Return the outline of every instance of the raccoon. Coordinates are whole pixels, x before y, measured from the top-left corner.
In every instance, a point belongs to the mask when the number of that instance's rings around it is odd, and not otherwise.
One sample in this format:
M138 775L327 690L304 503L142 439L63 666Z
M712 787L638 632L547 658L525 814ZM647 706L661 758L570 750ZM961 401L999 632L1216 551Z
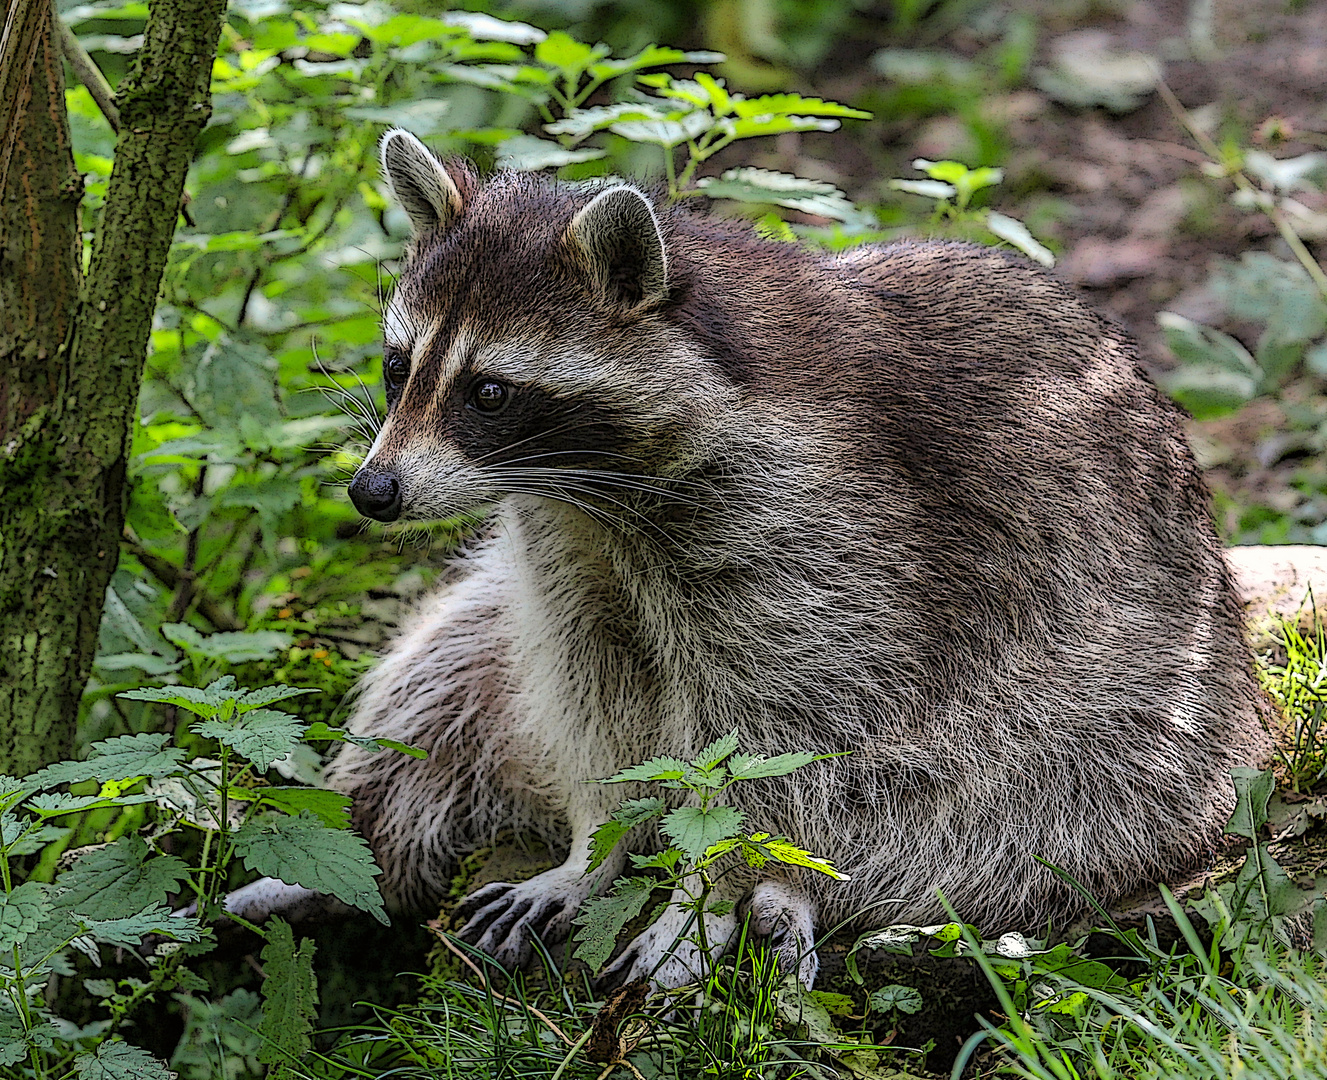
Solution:
M835 861L849 881L779 866L724 877L720 887L746 906L710 918L709 940L724 943L745 909L807 986L815 976L814 931L869 910L875 923L943 920L942 893L964 917L991 931L1040 928L1078 913L1079 895L1038 859L1059 867L1104 901L1208 859L1233 802L1228 769L1263 759L1270 748L1232 581L1178 409L1141 372L1134 343L1046 273L1002 251L962 243L906 242L830 255L760 238L745 224L709 218L617 182L590 188L504 171L482 180L466 163L441 161L411 134L393 129L381 141L382 168L414 234L382 324L387 418L348 491L359 512L380 522L434 519L490 508L487 526L417 611L359 690L353 729L426 747L427 761L343 747L327 775L354 803L355 824L375 850L392 907L425 910L446 893L458 858L508 828L541 835L566 861L522 884L490 884L465 902L462 935L509 966L523 962L533 939L563 936L580 904L622 870L621 854L587 876L590 837L623 792L587 782L654 755L686 756L736 727L747 751L843 753L793 775L729 789L745 819ZM685 917L672 907L615 960L614 976L684 983L700 958L686 945L661 964ZM289 908L307 895L275 886Z

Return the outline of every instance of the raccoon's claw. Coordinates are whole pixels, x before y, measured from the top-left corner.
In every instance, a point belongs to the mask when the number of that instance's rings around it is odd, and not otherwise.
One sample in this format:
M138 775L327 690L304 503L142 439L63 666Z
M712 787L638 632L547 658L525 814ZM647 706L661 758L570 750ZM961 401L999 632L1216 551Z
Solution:
M451 918L453 926L461 925L467 928L481 910L486 910L497 900L516 887L510 883L496 882L483 886L474 892L463 898L453 911Z
M459 938L491 956L509 970L520 967L530 958L535 936L542 941L564 936L576 907L576 902L536 884L537 879L518 885L496 883L486 886L467 898L454 912L453 922L465 920L457 934Z

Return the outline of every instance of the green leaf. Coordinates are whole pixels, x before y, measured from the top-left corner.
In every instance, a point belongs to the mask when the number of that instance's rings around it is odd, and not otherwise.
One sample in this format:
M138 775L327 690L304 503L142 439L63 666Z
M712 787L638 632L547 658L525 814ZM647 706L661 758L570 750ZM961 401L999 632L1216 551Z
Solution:
M666 808L663 800L656 797L623 802L610 818L596 829L591 838L591 859L588 870L592 871L598 868L625 835L633 828L662 815Z
M655 881L647 876L616 879L610 894L589 899L582 907L580 913L571 921L583 931L577 935L577 946L573 954L596 971L607 961L623 928L643 910L655 886Z
M449 11L440 17L443 23L463 29L469 37L477 41L496 41L522 45L538 44L548 36L543 30L522 22L498 18L481 12Z
M1305 269L1296 262L1279 258L1269 252L1246 252L1239 261L1222 264L1212 275L1211 287L1231 315L1238 320L1265 324L1281 341L1307 343L1327 331L1327 302Z
M284 786L253 789L249 792L265 804L274 806L289 814L297 816L306 811L313 814L328 827L338 829L349 829L351 800L348 796L329 790L307 787Z
M611 777L599 780L599 783L615 783L635 781L640 782L664 782L680 780L687 773L687 763L677 758L665 757L656 757L623 770ZM666 786L676 787L675 782Z
M236 690L234 676L223 676L204 688L198 688L185 686L149 687L125 692L117 696L125 699L147 701L171 704L205 718L212 718L225 703L238 701L246 696L244 691Z
M922 995L914 988L898 984L891 984L873 991L869 998L870 1007L874 1010L884 1012L895 1010L908 1014L914 1014L920 1011L924 1004Z
M652 855L629 854L628 858L635 869L660 869L670 874L674 873L683 854L677 847L670 847Z
M145 653L159 654L161 650L158 642L154 640L114 587L108 587L102 621Z
M172 661L153 654L129 652L97 655L95 662L98 669L103 672L114 673L132 670L143 672L147 677L156 678L171 674L179 670L183 664L179 661Z
M1276 326L1269 326L1260 337L1255 354L1255 360L1263 374L1263 390L1273 390L1280 386L1296 369L1306 352L1305 344L1301 341L1285 339Z
M825 1009L830 1015L843 1016L849 1016L855 1012L855 1004L851 996L836 992L811 990L807 994L808 999Z
M0 894L0 953L10 954L14 947L21 944L41 923L50 906L49 887L36 881L26 881L7 895Z
M645 120L624 120L612 124L608 130L631 141L658 145L667 148L672 148L695 138L713 126L714 120L707 111L698 110L669 118Z
M77 796L65 793L48 793L35 796L28 801L26 807L42 818L52 817L81 812L91 809L147 803L155 801L155 796L148 794L113 796L91 795Z
M1241 344L1231 337L1171 312L1160 312L1157 317L1167 345L1183 363L1210 365L1237 374L1246 375L1256 381L1262 374L1253 358Z
M201 721L192 725L191 730L204 737L213 738L234 750L252 763L259 772L265 772L275 760L291 752L301 740L306 726L292 715L280 711L260 708L235 716L228 721L214 720Z
M61 901L79 915L111 919L130 917L158 903L162 903L188 879L188 866L176 856L163 855L150 858L147 844L135 834L118 838L114 843L83 854L58 880L64 890Z
M786 133L815 131L830 132L837 130L841 124L838 120L796 116L766 116L753 118L743 118L735 120L724 118L719 122L733 139L741 139L777 135Z
M4 847L6 856L13 858L36 853L49 843L64 838L71 830L67 828L45 824L36 826L29 822L20 820L8 812L0 814L0 847Z
M750 98L736 98L733 102L733 110L738 116L752 118L769 115L780 116L794 116L838 117L857 119L871 119L871 113L843 105L839 103L793 93L779 93Z
M79 1080L176 1080L177 1074L164 1063L138 1047L117 1040L102 1043L94 1053L80 1054L74 1058L73 1065Z
M658 120L666 116L666 111L648 103L636 102L625 102L570 110L562 119L544 126L546 133L557 135L569 135L579 139L599 130L603 130L622 120Z
M918 180L892 179L888 181L888 188L937 200L944 200L954 198L957 194L957 189L951 184L936 180Z
M147 936L153 934L165 935L179 941L194 942L201 940L202 929L197 919L191 916L173 916L165 904L152 904L142 911L123 918L95 920L84 917L80 918L87 934L102 943L129 948L138 948Z
M577 80L589 65L605 57L609 50L605 45L590 46L577 41L563 31L553 31L534 47L534 57L540 63L557 70L568 82Z
M248 691L238 699L237 705L240 712L246 712L252 709L268 705L300 695L321 692L318 688L300 688L283 685L274 685Z
M29 1056L30 1048L49 1050L62 1033L50 1019L45 1019L40 1012L33 1018L34 1022L30 1030L24 1019L13 1006L7 994L0 994L0 1066L14 1065ZM31 1071L25 1070L16 1075L31 1078Z
M9 1066L17 1064L29 1056L28 1042L24 1020L12 1007L7 998L0 998L0 1066Z
M1307 370L1320 378L1327 378L1327 340L1323 340L1311 346L1306 350L1304 358Z
M708 198L727 198L751 203L781 206L807 213L855 224L873 221L867 212L858 208L833 185L760 168L739 168L725 171L719 178L706 177L697 181L697 186Z
M1170 312L1162 312L1157 316L1166 344L1181 362L1179 367L1161 377L1159 381L1165 390L1198 419L1214 418L1231 412L1256 396L1264 375L1246 349L1231 337Z
M725 54L709 51L684 51L673 48L651 45L629 58L601 60L589 67L588 74L597 79L606 79L652 67L675 64L714 64L723 62Z
M1158 381L1162 388L1197 420L1213 419L1230 414L1257 396L1259 380L1213 365L1187 364L1158 376Z
M707 849L717 842L730 838L741 829L743 816L739 810L729 806L717 806L704 810L698 807L680 807L669 813L662 821L661 828L665 835L685 853L690 861L695 862L703 857Z
M606 151L597 149L569 150L554 142L526 134L520 134L502 141L496 148L496 165L500 168L507 168L523 171L535 171L598 159L606 156Z
M1312 900L1311 894L1302 893L1270 853L1267 844L1263 843L1247 850L1245 861L1235 879L1235 894L1245 896L1246 913L1258 922L1292 913Z
M1049 268L1055 266L1055 257L1051 251L1035 239L1025 225L1016 219L990 210L985 217L985 223L988 230L998 237L1006 241L1027 256L1040 264Z
M316 817L306 812L297 817L275 816L246 823L233 837L236 850L250 870L330 895L351 906L370 913L385 925L390 925L374 878L380 873L364 840L352 832L327 827Z
M262 985L263 1004L260 1028L264 1041L258 1053L259 1061L271 1065L287 1065L302 1058L312 1047L312 1037L319 999L316 976L313 969L314 940L304 937L296 950L291 927L280 918L273 918L267 925L266 942L261 955L265 978Z
M257 433L276 428L283 418L276 396L276 361L261 345L224 334L208 345L189 371L188 382L189 399L209 427L224 430L250 430Z
M291 646L294 640L291 634L275 631L243 632L223 632L204 635L185 623L166 623L161 626L162 635L189 654L212 660L221 660L227 663L236 664L272 659Z
M733 780L744 780L783 776L813 762L826 759L837 755L818 755L808 752L795 752L778 755L769 759L753 755L735 755L727 764Z
M700 770L709 770L718 766L736 751L738 743L738 731L734 729L701 750L690 762L693 768Z
M404 753L416 759L424 759L428 757L428 751L393 739L362 736L343 729L332 728L320 721L309 726L302 739L307 742L330 741L342 741L375 752L385 749L389 749Z
M426 138L439 132L450 130L445 118L452 105L449 101L439 98L419 98L413 101L408 101L386 106L356 106L344 110L344 115L352 119L374 124L407 128L418 137Z
M776 838L763 841L762 845L770 854L775 859L786 864L799 866L815 870L837 880L850 880L847 876L835 869L830 861L814 856L785 840Z
M126 779L130 777L166 775L180 769L185 755L184 749L167 745L171 736L160 733L140 733L120 736L92 744L87 760L79 762L61 762L47 767L25 779L24 783L36 788L46 788L93 779L102 781ZM120 696L128 697L139 692L131 692Z
M1268 820L1268 803L1276 786L1273 771L1240 766L1231 769L1231 776L1236 792L1236 804L1231 816L1224 829L1225 834L1240 836L1254 843L1259 841L1259 832Z

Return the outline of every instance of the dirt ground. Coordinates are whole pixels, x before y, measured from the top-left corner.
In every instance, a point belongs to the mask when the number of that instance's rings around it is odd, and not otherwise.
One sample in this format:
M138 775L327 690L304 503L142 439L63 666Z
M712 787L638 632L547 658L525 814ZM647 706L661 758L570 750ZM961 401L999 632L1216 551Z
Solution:
M1144 364L1155 373L1174 366L1155 319L1165 309L1230 332L1252 347L1255 331L1225 319L1221 304L1206 284L1212 264L1252 249L1287 254L1269 218L1231 205L1232 183L1203 175L1204 155L1158 93L1142 92L1134 108L1073 107L1039 87L1059 55L1078 46L1145 54L1161 62L1166 84L1219 143L1228 138L1282 158L1327 148L1327 2L1320 0L1064 0L1052 4L1023 0L1015 5L1037 21L1031 83L982 98L983 116L1006 140L1005 183L993 205L1022 218L1059 252L1058 274L1080 287L1089 303L1125 324L1141 342ZM1255 503L1280 513L1313 519L1315 509L1304 510L1305 450L1290 436L1281 406L1263 398L1228 418L1193 425L1194 442L1218 494L1218 510L1232 539L1327 542L1327 536L1234 536L1237 506ZM885 118L830 136L787 139L774 166L835 180L858 199L880 199L883 178L914 175L911 159L956 156L973 163L971 122L951 114L898 121ZM867 103L882 80L870 60L883 39L845 42L814 89L842 101ZM998 23L974 16L929 46L967 60L992 48ZM1311 210L1327 209L1323 195L1303 195ZM1322 386L1301 390L1316 399ZM844 137L855 143L845 154Z

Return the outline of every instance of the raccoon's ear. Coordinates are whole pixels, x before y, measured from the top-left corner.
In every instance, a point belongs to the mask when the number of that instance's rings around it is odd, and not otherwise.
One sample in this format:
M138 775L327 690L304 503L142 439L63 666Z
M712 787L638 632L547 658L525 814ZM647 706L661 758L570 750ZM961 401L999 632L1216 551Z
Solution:
M383 135L380 145L381 166L397 201L408 216L415 234L449 227L462 210L463 199L455 181L440 160L415 136L401 129L391 129Z
M603 191L575 215L568 230L571 240L585 257L597 288L611 302L629 307L660 300L667 294L667 260L663 236L652 206L642 193L630 186L621 185Z

